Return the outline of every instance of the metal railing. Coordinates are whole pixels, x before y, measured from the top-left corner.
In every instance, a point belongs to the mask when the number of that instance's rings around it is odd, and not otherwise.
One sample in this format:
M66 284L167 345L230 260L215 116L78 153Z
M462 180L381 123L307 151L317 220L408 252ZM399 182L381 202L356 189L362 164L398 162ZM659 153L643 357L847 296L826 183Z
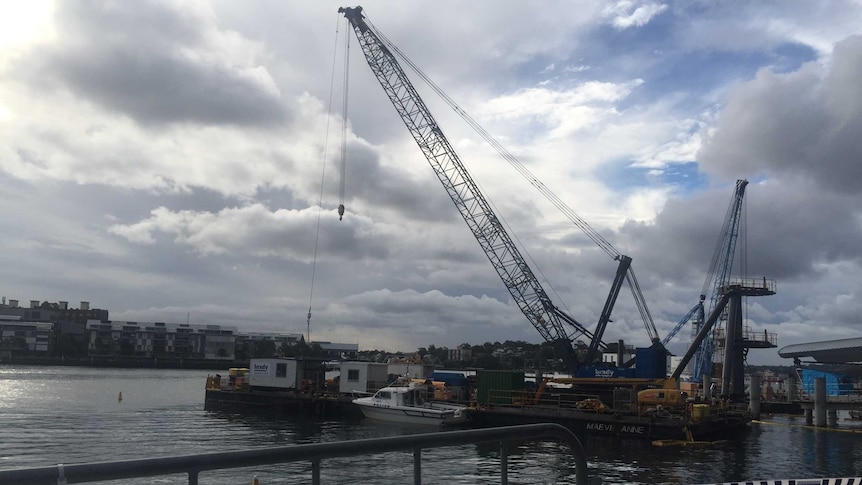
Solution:
M421 484L421 449L481 443L500 442L501 484L508 484L508 447L510 442L554 438L567 444L575 457L575 474L577 483L588 484L586 455L582 444L570 430L558 424L545 423L525 425L407 435L336 442L250 449L235 451L117 461L74 464L5 470L0 470L0 485L62 485L187 473L189 485L198 485L198 474L203 471L277 464L300 461L310 461L312 469L312 484L320 484L321 461L325 459L409 450L413 450L413 484Z

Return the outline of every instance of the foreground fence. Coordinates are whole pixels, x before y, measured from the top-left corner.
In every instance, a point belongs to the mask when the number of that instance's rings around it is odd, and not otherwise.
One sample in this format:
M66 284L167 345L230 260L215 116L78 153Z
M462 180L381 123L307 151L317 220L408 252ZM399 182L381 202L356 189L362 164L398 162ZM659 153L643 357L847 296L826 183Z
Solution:
M587 465L585 452L578 438L568 428L555 424L532 424L526 425L440 432L348 441L250 449L235 451L130 460L74 464L6 470L0 470L0 485L60 485L188 473L188 485L198 485L198 476L200 472L213 470L259 466L301 461L311 462L313 484L320 484L321 461L331 458L374 454L409 450L413 452L413 484L421 484L421 450L425 449L470 444L500 442L500 475L502 484L507 484L508 446L513 442L555 439L568 445L575 459L576 478L578 483L587 484Z

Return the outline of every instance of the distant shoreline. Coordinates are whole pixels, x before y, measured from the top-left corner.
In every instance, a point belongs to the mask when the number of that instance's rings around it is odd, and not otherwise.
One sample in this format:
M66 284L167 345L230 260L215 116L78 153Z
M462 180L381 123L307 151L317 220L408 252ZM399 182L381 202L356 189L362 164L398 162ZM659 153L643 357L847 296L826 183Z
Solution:
M137 368L221 370L225 371L233 367L248 367L248 361L220 361L197 359L155 358L107 358L103 357L71 358L18 357L5 357L0 360L0 366L11 365L58 366L100 367L107 368Z

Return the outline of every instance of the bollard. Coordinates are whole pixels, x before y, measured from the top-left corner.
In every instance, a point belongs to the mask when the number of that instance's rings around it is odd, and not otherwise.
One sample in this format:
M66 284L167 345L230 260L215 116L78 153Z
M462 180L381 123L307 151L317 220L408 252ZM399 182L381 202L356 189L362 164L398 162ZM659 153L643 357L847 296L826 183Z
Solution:
M254 475L252 483L252 485L259 485L259 481L257 476L255 475Z

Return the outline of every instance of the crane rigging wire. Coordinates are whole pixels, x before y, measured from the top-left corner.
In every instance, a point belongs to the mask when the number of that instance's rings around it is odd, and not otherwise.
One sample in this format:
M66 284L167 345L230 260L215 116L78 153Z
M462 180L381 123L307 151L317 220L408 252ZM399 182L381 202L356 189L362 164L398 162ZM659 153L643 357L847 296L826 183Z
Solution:
M318 251L323 201L324 185L328 152L328 146L332 101L334 91L335 67L337 57L339 29L340 23L340 17L336 21L335 38L335 44L333 52L333 61L328 105L329 111L326 118L326 127L323 147L320 190L319 192L317 221L316 225L312 264L309 298L309 306L307 314L307 333L306 338L310 343L310 322L312 315L312 311L316 270L316 264ZM343 213L343 203L339 208L339 212Z
M401 59L455 112L533 186L543 195L575 225L583 231L588 237L614 260L619 260L624 256L612 244L603 237L564 202L540 180L535 176L510 152L491 135L432 80L407 56L366 18L365 22L374 33L385 43L387 48ZM629 266L626 278L647 332L652 340L658 339L658 333L646 303L642 298L642 294L633 269Z
M364 19L370 28L378 35L391 51L395 53L411 67L420 77L427 84L454 110L463 118L466 116L470 121L475 130L480 131L484 131L480 125L476 122L462 109L435 83L416 65L367 19ZM543 280L558 300L563 302L562 305L568 312L569 309L554 287L547 278L531 254L524 249L521 250L531 262L534 269L541 275ZM517 240L520 248L526 248L508 222L493 202L486 196L487 201L493 208L498 218L508 229L513 238ZM499 146L498 152L506 149L485 132L484 139L488 142ZM478 186L482 185L474 180L473 182ZM515 163L519 163L516 158Z
M339 214L339 220L342 220L345 210L344 202L345 196L346 170L347 153L348 99L348 90L343 88L342 108L341 145L341 163L338 212ZM343 79L343 86L349 86L349 66L350 35L345 35Z

